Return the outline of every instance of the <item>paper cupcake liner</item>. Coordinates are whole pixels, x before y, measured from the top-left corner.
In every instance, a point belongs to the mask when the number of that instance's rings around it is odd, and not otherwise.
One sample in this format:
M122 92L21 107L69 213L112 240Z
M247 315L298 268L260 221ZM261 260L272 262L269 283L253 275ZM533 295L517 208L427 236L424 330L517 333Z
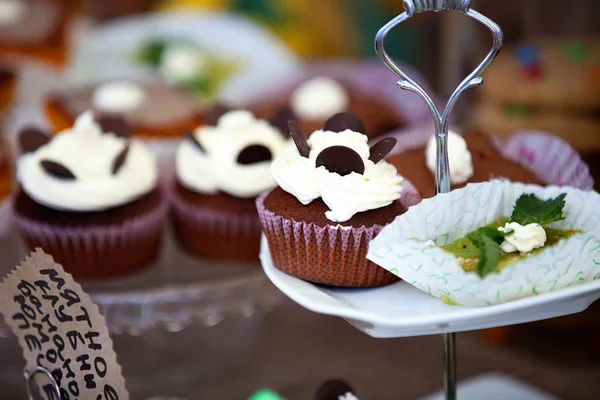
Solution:
M383 227L379 225L355 228L333 225L322 227L309 223L285 218L265 208L264 201L269 193L263 193L257 200L257 208L263 230L267 239L274 264L280 270L295 277L319 284L347 287L373 287L394 283L398 278L371 262L366 257L369 242L378 235ZM407 208L421 201L418 193L411 183L405 182L405 189L400 200Z
M546 184L561 186L569 186L584 190L592 189L594 185L594 180L591 175L588 167L581 157L566 141L549 133L534 131L523 131L515 134L504 141L496 137L491 138L500 155L531 170L541 180ZM405 151L426 146L431 136L431 130L425 137L422 133L421 128L415 128L401 135L392 135L397 139L397 143L391 154L399 154Z
M600 195L592 191L584 191L568 187L527 185L505 181L495 180L488 182L468 185L464 188L424 200L385 228L371 243L367 257L374 262L416 287L448 303L473 307L486 306L544 293L600 278ZM425 242L433 239L438 246L447 244L501 217L510 216L517 198L524 193L532 193L543 199L552 198L566 192L565 220L549 225L561 229L578 229L583 231L535 254L503 267L499 273L492 273L482 279L475 273L466 273L458 264L455 256L437 247L430 247Z
M260 223L257 213L243 214L218 210L211 208L191 205L171 190L170 197L171 211L173 226L180 243L186 250L200 257L235 260L254 260L258 258L260 247Z
M168 203L165 195L161 194L161 203L148 213L132 218L121 223L108 226L95 225L71 227L57 227L47 223L34 220L22 215L14 214L14 221L27 247L31 250L40 247L62 265L66 271L79 278L107 278L128 274L143 268L153 261L159 253L161 246L164 222L168 209Z

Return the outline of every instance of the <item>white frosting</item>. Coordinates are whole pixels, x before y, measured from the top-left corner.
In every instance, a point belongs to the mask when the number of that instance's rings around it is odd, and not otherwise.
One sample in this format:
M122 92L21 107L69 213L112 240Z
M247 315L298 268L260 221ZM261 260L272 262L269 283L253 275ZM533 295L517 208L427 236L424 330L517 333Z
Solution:
M334 79L327 77L315 77L301 84L293 91L290 101L290 105L293 111L302 119L315 120L325 120L337 113L346 111L349 105L349 97L346 91L342 85Z
M383 160L376 164L369 160L370 148L367 142L368 136L348 130L340 133L319 130L314 132L308 140L311 150L308 158L302 157L295 147L288 147L273 163L272 172L276 181L281 188L294 196L305 205L320 197L330 210L325 214L328 219L334 222L343 222L348 220L357 213L387 206L400 197L402 186L403 177L397 174L397 168ZM325 148L338 145L345 146L356 151L361 157L366 168L362 175L354 172L345 176L330 172L323 166L316 168L316 159L319 153Z
M251 145L263 145L269 149L273 157L277 156L285 146L288 141L274 128L266 121L255 118L253 114L245 110L227 112L219 120L216 126L203 126L195 131L194 135L205 151L204 153L189 140L184 140L177 149L176 158L176 170L179 181L187 188L198 193L215 194L220 191L242 198L250 198L276 186L270 171L271 160L246 165L238 164L237 159L240 152L245 148Z
M537 223L533 223L523 226L515 222L510 223L506 223L504 227L498 227L499 232L512 233L505 237L503 242L500 247L503 252L508 253L519 251L521 253L528 253L535 249L543 246L546 241L546 233L543 227Z
M100 111L107 112L121 113L135 110L141 108L146 100L146 94L144 88L132 82L111 82L98 87L94 92L92 98L92 103L95 108Z
M465 182L472 177L474 172L471 154L468 149L466 142L462 136L452 131L448 131L448 154L451 184L460 184ZM437 157L436 150L436 140L433 135L429 141L426 148L426 163L428 168L435 174L436 162Z
M128 203L150 192L156 187L158 172L155 158L146 145L136 140L131 140L128 154L123 165L115 175L112 174L112 166L116 156L123 150L127 140L109 133L103 133L99 125L94 122L92 113L88 111L78 117L72 129L65 130L56 135L50 142L32 153L25 154L17 160L17 178L25 192L38 203L54 209L72 211L99 211ZM75 180L60 179L49 174L40 166L43 159L58 162L66 167L76 176Z
M186 44L174 44L167 47L162 56L159 71L164 78L170 83L177 84L196 78L201 77L206 74L209 64L209 60L206 54L194 46Z
M359 400L353 393L349 392L343 395L338 397L338 400Z
M12 24L19 21L25 16L27 5L24 0L0 0L0 25L5 25Z

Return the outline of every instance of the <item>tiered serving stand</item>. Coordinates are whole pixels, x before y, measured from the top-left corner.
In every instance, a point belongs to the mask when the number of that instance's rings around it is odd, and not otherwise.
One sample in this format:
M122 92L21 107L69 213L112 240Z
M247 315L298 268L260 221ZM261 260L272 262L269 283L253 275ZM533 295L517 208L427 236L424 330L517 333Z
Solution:
M455 332L483 329L552 318L583 311L600 296L600 280L541 295L483 308L470 308L448 305L404 282L373 289L349 289L324 287L303 281L280 272L273 265L266 240L263 237L261 253L263 267L267 275L280 290L297 303L314 312L341 317L358 329L373 337L388 338L437 334L443 334L444 356L445 400L457 400ZM447 151L447 133L450 114L459 97L465 90L484 83L480 75L493 61L502 46L503 36L500 27L488 18L470 8L470 0L403 0L405 12L386 24L378 33L375 40L376 53L386 66L400 78L397 84L399 88L417 93L426 103L434 121L438 156L435 177L436 193L450 192L449 169ZM462 81L452 94L444 110L440 113L432 99L421 86L405 74L386 53L384 46L385 37L393 28L420 13L429 11L454 11L482 23L493 33L493 47L479 66ZM550 398L512 381L492 377L466 386L457 392L461 394L461 400L522 399L546 399Z

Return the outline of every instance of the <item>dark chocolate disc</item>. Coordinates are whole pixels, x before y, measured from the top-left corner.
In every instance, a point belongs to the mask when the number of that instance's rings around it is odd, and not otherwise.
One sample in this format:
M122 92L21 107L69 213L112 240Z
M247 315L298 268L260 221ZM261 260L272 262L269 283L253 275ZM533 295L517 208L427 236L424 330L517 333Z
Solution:
M203 147L199 141L197 139L193 133L189 132L185 132L184 134L184 138L188 140L192 143L193 143L196 148L202 153L206 153L205 149Z
M118 153L113 162L111 171L112 175L116 175L119 171L123 165L127 157L130 147L130 143L128 140L127 142L122 150Z
M226 113L232 110L232 109L222 104L217 103L208 110L205 115L205 124L211 126L216 126L220 117Z
M254 144L246 147L239 153L237 160L237 164L247 165L272 160L272 154L270 150L266 147L258 144Z
M343 146L332 146L326 148L319 153L316 160L316 167L324 166L329 172L338 174L342 176L348 175L354 172L361 174L363 174L365 169L364 163L358 153L349 147Z
M353 113L349 112L341 112L330 117L325 123L324 130L329 131L338 132L342 132L348 129L357 132L361 133L366 134L366 129L364 124L361 118L357 115Z
M44 145L50 142L51 138L46 132L39 128L30 126L24 128L20 131L18 139L19 145L19 149L23 154L33 152Z
M118 137L129 138L131 135L131 130L129 125L126 120L122 117L118 115L112 114L101 114L96 117L96 122L100 125L104 133L112 133Z
M354 390L345 382L341 380L337 379L332 379L324 382L318 390L315 395L314 400L337 400L348 393L354 393Z
M49 160L42 160L40 163L41 167L45 170L45 172L59 179L68 180L75 180L76 178L74 174L65 166L57 162Z
M370 154L369 159L375 164L384 159L393 149L397 143L397 139L393 138L386 138L381 140L374 145L370 149Z
M275 128L279 130L282 135L287 139L289 136L289 127L288 122L291 121L297 122L297 118L295 114L291 108L287 107L283 107L276 111L269 120L270 124Z
M293 140L298 150L299 154L303 157L308 158L310 151L310 147L307 141L306 135L301 131L296 122L292 121L288 121L288 126Z

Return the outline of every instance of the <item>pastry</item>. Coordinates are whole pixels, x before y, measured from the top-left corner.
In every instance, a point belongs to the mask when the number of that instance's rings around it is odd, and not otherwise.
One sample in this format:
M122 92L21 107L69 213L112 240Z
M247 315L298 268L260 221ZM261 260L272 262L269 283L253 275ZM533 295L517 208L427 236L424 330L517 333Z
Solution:
M206 125L185 136L176 153L176 176L170 186L173 227L182 247L196 256L219 259L248 260L257 260L260 244L260 225L254 201L258 195L274 187L275 183L270 170L272 159L279 154L289 141L289 137L265 121L256 118L247 110L236 110L224 113L214 124Z
M356 287L380 286L394 282L398 279L365 258L369 241L378 234L382 227L391 222L419 199L403 194L403 186L409 187L393 166L382 160L395 146L395 139L384 139L371 147L367 143L368 139L366 135L348 129L340 132L317 130L307 140L296 124L290 123L290 130L297 148L290 147L273 161L272 173L279 187L257 199L257 206L274 265L279 269L291 275L311 282L335 286Z
M11 104L15 94L17 79L16 73L13 70L6 67L0 67L0 111L4 110Z
M160 138L179 137L184 131L194 129L203 123L203 109L197 98L179 89L155 82L151 83L124 81L119 81L72 89L52 95L47 99L45 107L46 115L55 131L59 131L72 126L77 116L88 109L94 110L104 119L110 120L117 116L124 120L135 136L150 138Z
M92 113L88 111L78 117L73 127L63 131L52 137L34 128L24 129L18 136L22 154L17 161L17 178L20 186L14 202L14 219L28 249L40 247L49 254L70 273L79 278L107 278L134 272L146 266L155 259L160 249L164 219L168 210L166 199L158 185L158 169L156 159L144 143L126 136L127 132L114 133L96 123Z

